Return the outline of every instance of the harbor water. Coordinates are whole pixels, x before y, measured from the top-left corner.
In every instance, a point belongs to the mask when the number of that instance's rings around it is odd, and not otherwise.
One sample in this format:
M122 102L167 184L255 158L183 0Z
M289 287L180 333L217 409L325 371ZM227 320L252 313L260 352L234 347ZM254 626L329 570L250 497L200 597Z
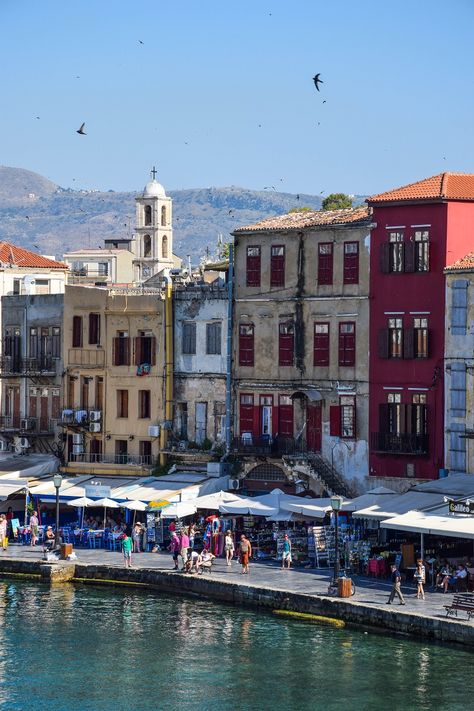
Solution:
M154 592L67 584L50 587L37 583L3 579L0 584L0 709L47 711L126 711L130 710L197 711L203 709L255 711L357 710L466 709L474 696L473 655L469 651L390 636L309 624L199 599L167 597Z

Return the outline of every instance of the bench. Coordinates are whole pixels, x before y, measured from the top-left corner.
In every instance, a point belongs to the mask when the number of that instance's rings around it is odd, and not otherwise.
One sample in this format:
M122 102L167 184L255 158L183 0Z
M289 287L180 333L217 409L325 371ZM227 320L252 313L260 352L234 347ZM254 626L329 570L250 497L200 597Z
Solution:
M446 612L446 616L453 615L457 617L458 610L465 611L467 614L469 621L474 615L474 593L459 593L454 594L453 599L450 605L444 605Z

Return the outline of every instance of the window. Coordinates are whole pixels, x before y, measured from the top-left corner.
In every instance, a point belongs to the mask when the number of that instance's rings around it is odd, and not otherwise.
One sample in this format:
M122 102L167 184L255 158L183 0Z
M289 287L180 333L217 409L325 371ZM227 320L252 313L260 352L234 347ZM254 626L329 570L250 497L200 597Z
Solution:
M196 322L183 322L182 337L182 354L195 355L196 353Z
M254 324L239 324L239 365L244 366L254 366Z
M168 240L167 236L164 236L162 240L162 258L168 258Z
M177 403L176 417L177 421L177 434L180 439L187 440L188 436L188 402Z
M339 401L340 405L341 423L341 437L347 439L354 439L356 436L356 403L355 396L340 396Z
M151 206L147 205L144 208L144 222L145 226L148 226L152 224L152 210Z
M329 366L329 323L314 323L314 366Z
M294 363L294 324L291 320L287 322L283 322L279 324L279 366L292 366Z
M260 422L261 430L261 435L266 436L266 435L271 436L272 434L273 416L273 395L260 395L260 414L261 418Z
M242 394L240 396L240 406L239 429L241 435L246 432L253 432L254 404L254 398L253 394Z
M83 339L82 331L82 316L73 316L72 333L72 348L82 348L82 337Z
M122 331L118 331L117 336L113 338L113 365L120 366L130 366L130 339L128 336L128 332Z
M138 390L138 416L142 419L151 417L151 390Z
M151 332L146 332L144 331L139 333L139 336L134 339L135 355L135 365L139 366L142 365L155 365L156 361L156 339Z
M344 256L343 279L343 284L358 284L359 280L359 242L344 242Z
M283 287L285 283L285 246L271 246L270 282L270 286Z
M339 366L355 366L355 323L352 322L339 323Z
M52 350L51 354L53 358L61 358L61 329L58 327L52 327Z
M29 342L29 354L30 358L36 358L38 355L38 329L35 327L30 327Z
M401 393L390 393L387 395L388 409L388 433L399 435L402 431L405 432L404 409L402 412L401 397ZM403 417L401 416L403 411Z
M109 262L98 262L98 275L101 276L107 276L109 272Z
M19 279L14 279L13 282L13 295L19 295L21 292L21 280Z
M428 318L414 318L413 322L414 326L414 358L428 358Z
M318 247L318 284L323 285L331 285L333 282L333 243L320 243Z
M411 418L412 432L417 435L425 435L427 431L426 414L426 409L427 397L425 393L415 393L412 397L412 416Z
M404 272L404 236L402 232L389 232L390 254L390 272Z
M89 410L89 386L92 379L86 376L81 378L81 410Z
M100 345L100 314L94 313L89 313L89 345L95 345L93 344Z
M452 282L452 304L451 327L451 331L452 335L466 335L467 319L467 296L468 280L456 280Z
M166 226L166 208L167 207L163 206L161 208L161 226Z
M145 234L143 238L143 256L144 258L148 258L152 256L151 251L151 237L149 234Z
M403 320L400 318L388 318L389 344L389 358L402 358L403 354L402 350L403 344Z
M414 271L419 272L425 272L429 271L429 230L416 230L414 236L415 250Z
M145 440L139 440L139 455L141 464L151 464L152 452L152 445L151 441Z
M126 464L128 461L128 440L116 439L115 442L115 463L120 464Z
M49 280L45 279L36 279L35 282L35 293L38 294L49 294L50 292L50 284Z
M293 437L294 431L293 401L290 396L284 395L280 395L279 398L278 423L278 435L282 437Z
M128 418L128 390L124 390L120 389L121 390L117 390L117 418Z
M226 406L225 402L214 401L214 439L219 442L223 441L225 440L226 426Z
M215 323L210 323L206 324L206 354L221 354L221 325L220 321Z
M259 246L248 246L247 250L246 279L246 285L249 287L259 287L261 282L261 250Z

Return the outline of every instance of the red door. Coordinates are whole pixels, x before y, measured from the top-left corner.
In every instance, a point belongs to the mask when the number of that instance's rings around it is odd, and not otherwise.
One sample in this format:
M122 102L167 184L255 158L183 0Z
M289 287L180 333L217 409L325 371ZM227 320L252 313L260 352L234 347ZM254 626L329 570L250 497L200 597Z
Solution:
M308 403L307 408L306 427L307 433L306 437L307 441L307 446L309 451L317 452L321 451L321 403Z

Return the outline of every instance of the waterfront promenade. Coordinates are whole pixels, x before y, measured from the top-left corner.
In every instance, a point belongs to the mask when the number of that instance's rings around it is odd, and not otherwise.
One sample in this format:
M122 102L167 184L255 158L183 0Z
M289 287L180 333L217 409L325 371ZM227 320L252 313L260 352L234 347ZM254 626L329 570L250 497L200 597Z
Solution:
M414 584L406 584L401 587L406 600L406 606L401 606L395 601L390 607L386 604L391 588L390 580L354 576L356 594L350 600L327 596L327 590L331 569L282 569L273 562L252 562L249 575L242 575L240 566L236 560L228 567L223 559L217 559L214 564L212 574L197 575L174 572L171 556L166 553L140 553L133 556L133 568L125 571L122 553L98 549L76 549L77 558L75 562L75 579L99 582L146 585L164 592L200 595L237 604L275 608L280 607L343 618L350 624L365 625L418 636L474 645L474 622L469 622L461 612L459 619L447 619L443 605L452 600L452 595L433 591L427 586L425 600L416 600ZM39 565L42 561L42 549L11 545L6 552L0 552L0 572L39 572Z

